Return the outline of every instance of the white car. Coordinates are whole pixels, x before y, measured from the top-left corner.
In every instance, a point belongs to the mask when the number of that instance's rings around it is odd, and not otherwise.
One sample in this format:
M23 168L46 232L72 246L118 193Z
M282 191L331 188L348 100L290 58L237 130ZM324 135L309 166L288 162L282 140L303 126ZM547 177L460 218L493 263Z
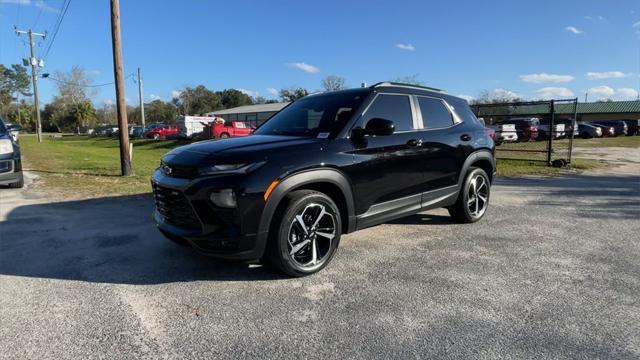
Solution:
M488 127L494 130L496 135L496 144L498 145L504 142L517 142L518 138L515 125L511 124L500 123L500 124L489 125Z

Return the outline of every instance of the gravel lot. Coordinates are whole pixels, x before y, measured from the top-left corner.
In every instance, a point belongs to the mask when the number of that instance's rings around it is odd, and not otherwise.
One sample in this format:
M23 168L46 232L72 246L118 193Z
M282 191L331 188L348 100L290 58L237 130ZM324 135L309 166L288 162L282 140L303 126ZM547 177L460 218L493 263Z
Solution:
M493 189L491 206L484 221L471 225L454 225L441 209L344 236L332 265L313 277L288 279L268 268L208 259L164 240L151 223L152 200L146 195L60 202L53 202L28 190L0 190L0 358L150 358L173 357L214 358L436 358L640 358L640 164L631 163L605 172L549 178L500 179ZM638 149L625 149L627 157L639 159Z

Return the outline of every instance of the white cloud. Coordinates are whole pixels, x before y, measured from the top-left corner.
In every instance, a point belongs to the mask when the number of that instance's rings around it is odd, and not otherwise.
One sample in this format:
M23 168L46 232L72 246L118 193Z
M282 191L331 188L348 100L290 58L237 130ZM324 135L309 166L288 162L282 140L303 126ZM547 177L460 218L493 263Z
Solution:
M259 94L258 92L245 89L239 88L237 88L235 89L251 97L255 97L259 96Z
M571 26L567 26L566 28L565 26L565 30L570 32L574 34L581 34L583 31L580 30L575 27Z
M103 101L104 105L108 106L112 106L116 104L115 103L114 100L110 99L108 99Z
M475 97L468 95L462 94L458 94L460 95L456 95L459 97L466 100L468 102L470 102L476 99Z
M178 90L172 90L171 93L172 98L177 98L181 95L182 91Z
M269 94L275 96L279 94L279 91L275 88L270 87L266 89Z
M588 95L593 98L597 100L606 99L612 98L615 94L615 90L612 88L608 86L599 86L591 88L588 91Z
M317 67L313 65L307 64L303 62L295 62L286 64L290 67L298 69L303 71L307 73L319 73L320 69Z
M415 49L415 48L412 44L408 43L399 43L394 46L396 47L403 50L410 51L414 51Z
M149 97L151 101L159 100L163 99L158 95L154 94L150 94Z
M588 20L592 20L594 18L591 16L584 16L584 19Z
M45 0L36 0L35 3L36 8L40 9L46 12L55 13L60 13L60 9L48 5L43 1Z
M609 71L605 72L589 72L584 76L588 79L591 80L595 80L613 78L623 78L627 76L628 75L624 73L619 71Z
M638 98L638 91L632 88L618 88L620 89L616 89L615 98L619 100L634 100Z
M521 96L517 93L509 90L498 88L497 88L493 90L493 97L498 98L506 99L507 98L513 99L518 98Z
M640 28L640 21L636 22L631 26L634 28Z
M566 82L574 81L574 77L569 75L564 75L541 73L533 74L521 75L520 78L522 81L532 83L540 83L551 82L555 83Z
M545 87L535 91L538 97L542 99L554 99L569 98L574 97L574 93L570 89L563 87Z
M28 0L0 0L0 4L11 4L26 5L30 5L32 1Z

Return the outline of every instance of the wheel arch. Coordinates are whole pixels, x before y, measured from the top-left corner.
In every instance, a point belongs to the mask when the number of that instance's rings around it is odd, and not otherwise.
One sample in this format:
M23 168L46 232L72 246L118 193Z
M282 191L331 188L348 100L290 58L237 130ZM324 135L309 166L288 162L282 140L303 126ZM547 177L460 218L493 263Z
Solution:
M286 195L293 191L306 189L318 191L324 193L333 199L337 206L340 212L342 223L342 232L346 233L354 231L356 222L354 201L350 183L345 175L336 169L318 169L300 172L290 175L281 180L271 193L266 203L260 220L257 237L257 245L261 247L263 253L267 242L268 234L272 221L278 210L280 210Z
M471 167L477 167L481 168L486 172L489 177L490 181L493 182L496 168L495 158L492 152L488 149L481 149L470 154L465 161L459 175L458 184L460 187L464 183L464 179L466 175Z

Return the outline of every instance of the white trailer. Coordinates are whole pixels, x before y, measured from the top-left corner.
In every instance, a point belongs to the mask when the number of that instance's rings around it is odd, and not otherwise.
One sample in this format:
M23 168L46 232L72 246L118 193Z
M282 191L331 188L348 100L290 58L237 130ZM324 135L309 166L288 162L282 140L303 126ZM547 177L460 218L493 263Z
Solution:
M177 121L178 135L185 138L192 138L193 136L203 132L206 125L210 125L214 122L216 118L211 116L180 116Z

